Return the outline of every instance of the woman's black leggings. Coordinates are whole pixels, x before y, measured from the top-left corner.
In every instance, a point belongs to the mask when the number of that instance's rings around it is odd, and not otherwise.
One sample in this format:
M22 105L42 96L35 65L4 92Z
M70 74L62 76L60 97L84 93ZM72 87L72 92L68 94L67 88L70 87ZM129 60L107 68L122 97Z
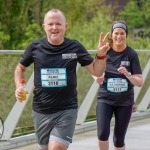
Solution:
M115 120L114 131L113 138L114 146L117 147L123 147L125 145L124 141L126 133L131 116L133 108L133 106L132 105L128 106L114 106L107 104L103 102L97 102L96 113L97 120L98 132L98 139L102 141L107 141L109 137L110 133L110 125L111 119L113 116L114 114Z

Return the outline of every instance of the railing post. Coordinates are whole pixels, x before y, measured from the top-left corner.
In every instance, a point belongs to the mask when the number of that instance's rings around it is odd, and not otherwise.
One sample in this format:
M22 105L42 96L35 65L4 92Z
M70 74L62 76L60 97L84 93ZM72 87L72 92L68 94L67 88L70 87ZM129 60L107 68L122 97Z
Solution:
M26 85L26 87L28 91L29 94L27 94L27 100L22 102L22 103L17 100L15 104L9 114L4 123L4 132L2 137L1 140L9 140L11 137L13 133L13 132L15 129L18 122L18 120L19 120L25 106L26 105L31 94L33 89L33 85L34 71L31 76Z

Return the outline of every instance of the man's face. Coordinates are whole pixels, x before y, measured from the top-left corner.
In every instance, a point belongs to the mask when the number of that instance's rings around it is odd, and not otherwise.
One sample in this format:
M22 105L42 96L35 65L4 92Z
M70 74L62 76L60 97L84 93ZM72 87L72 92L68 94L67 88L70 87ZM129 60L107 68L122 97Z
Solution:
M61 45L59 44L63 43L64 39L64 35L67 28L67 24L64 17L61 13L62 12L51 12L48 14L47 15L44 22L43 27L46 33L49 43L53 45Z

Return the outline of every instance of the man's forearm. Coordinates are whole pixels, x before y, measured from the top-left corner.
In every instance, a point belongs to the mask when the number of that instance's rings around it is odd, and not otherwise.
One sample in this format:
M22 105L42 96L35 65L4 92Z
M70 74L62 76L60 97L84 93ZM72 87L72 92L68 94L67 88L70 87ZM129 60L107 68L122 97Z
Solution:
M20 64L18 64L14 72L14 79L16 87L17 88L19 88L20 84L20 80L25 77L24 76L25 69L22 69Z
M93 63L94 67L93 65L94 69L94 71L95 73L94 72L95 76L99 77L102 76L105 71L106 67L106 59L97 59L96 57L94 64Z

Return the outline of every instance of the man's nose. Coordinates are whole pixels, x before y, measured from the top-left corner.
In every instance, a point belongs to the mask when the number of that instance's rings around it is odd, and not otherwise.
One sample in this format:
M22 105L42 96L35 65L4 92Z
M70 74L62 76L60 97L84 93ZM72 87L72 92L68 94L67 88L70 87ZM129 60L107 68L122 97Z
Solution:
M52 28L57 28L57 25L55 24L53 24Z

